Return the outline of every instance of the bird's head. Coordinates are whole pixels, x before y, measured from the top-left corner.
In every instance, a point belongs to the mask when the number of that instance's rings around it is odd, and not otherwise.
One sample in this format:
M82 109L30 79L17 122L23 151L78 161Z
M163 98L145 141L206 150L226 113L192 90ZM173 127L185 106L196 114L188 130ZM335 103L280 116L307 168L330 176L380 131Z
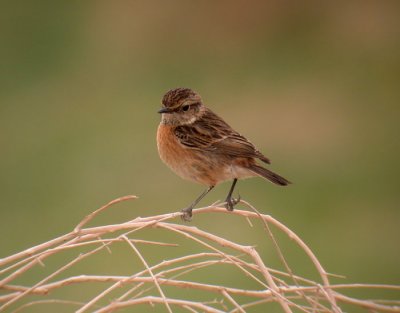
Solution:
M162 123L166 124L175 125L183 125L190 124L194 122L202 115L203 107L202 101L200 95L194 91L188 88L177 88L169 90L163 97L162 102L162 108L157 112L162 114Z

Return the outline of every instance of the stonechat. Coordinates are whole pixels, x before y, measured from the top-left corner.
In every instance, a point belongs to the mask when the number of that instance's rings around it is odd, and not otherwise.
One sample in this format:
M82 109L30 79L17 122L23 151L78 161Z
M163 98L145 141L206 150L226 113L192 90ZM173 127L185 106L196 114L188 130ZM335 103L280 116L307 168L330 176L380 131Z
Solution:
M233 192L238 179L260 176L277 185L284 186L291 184L288 180L258 164L257 160L270 165L270 160L257 150L253 144L227 124L224 120L204 105L199 94L188 88L176 88L167 92L162 99L162 108L157 112L162 114L157 133L157 144L160 157L174 172L183 178L207 186L206 190L188 207L182 210L182 219L190 222L192 215L192 210L202 198L218 184L228 180L233 180L232 184L226 199L226 208L231 211L240 200L232 197Z

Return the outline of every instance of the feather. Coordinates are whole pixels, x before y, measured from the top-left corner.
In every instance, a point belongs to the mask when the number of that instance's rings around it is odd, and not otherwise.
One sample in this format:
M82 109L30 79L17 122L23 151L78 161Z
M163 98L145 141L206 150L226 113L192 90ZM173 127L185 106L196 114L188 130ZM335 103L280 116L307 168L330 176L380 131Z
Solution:
M269 164L270 160L257 150L253 144L229 126L224 120L208 109L207 108L202 116L203 117L190 124L180 125L175 128L174 133L182 145L194 149L212 152L218 154L223 154L234 158L238 157L245 158L257 158L264 162Z

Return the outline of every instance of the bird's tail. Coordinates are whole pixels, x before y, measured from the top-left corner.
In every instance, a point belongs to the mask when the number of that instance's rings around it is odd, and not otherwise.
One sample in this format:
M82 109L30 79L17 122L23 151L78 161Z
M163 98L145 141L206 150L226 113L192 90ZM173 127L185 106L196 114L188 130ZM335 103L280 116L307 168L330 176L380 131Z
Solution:
M282 186L285 186L291 183L291 182L279 175L265 168L255 164L251 165L249 169L253 172L262 177L270 181L275 184Z

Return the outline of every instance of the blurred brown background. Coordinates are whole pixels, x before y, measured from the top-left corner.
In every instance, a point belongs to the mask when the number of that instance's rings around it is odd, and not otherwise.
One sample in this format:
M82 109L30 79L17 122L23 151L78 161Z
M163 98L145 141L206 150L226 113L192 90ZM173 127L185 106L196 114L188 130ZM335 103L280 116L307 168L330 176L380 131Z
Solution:
M175 211L188 205L204 188L178 178L158 158L155 139L161 97L167 90L179 86L192 88L201 94L205 103L258 146L272 161L272 169L294 182L289 188L279 188L260 179L239 182L237 192L261 211L270 214L290 227L306 241L330 272L346 275L351 282L399 284L400 194L399 190L400 154L400 3L396 1L283 2L275 1L205 1L196 3L187 1L10 1L1 3L0 16L0 204L0 258L70 231L88 212L119 196L133 193L141 199L122 205L99 217L95 223L111 223L136 217ZM239 233L228 215L197 216L192 224L228 235ZM230 184L224 184L208 195L202 206L225 197ZM251 238L252 232L247 227L240 236ZM256 237L246 242L258 242Z

